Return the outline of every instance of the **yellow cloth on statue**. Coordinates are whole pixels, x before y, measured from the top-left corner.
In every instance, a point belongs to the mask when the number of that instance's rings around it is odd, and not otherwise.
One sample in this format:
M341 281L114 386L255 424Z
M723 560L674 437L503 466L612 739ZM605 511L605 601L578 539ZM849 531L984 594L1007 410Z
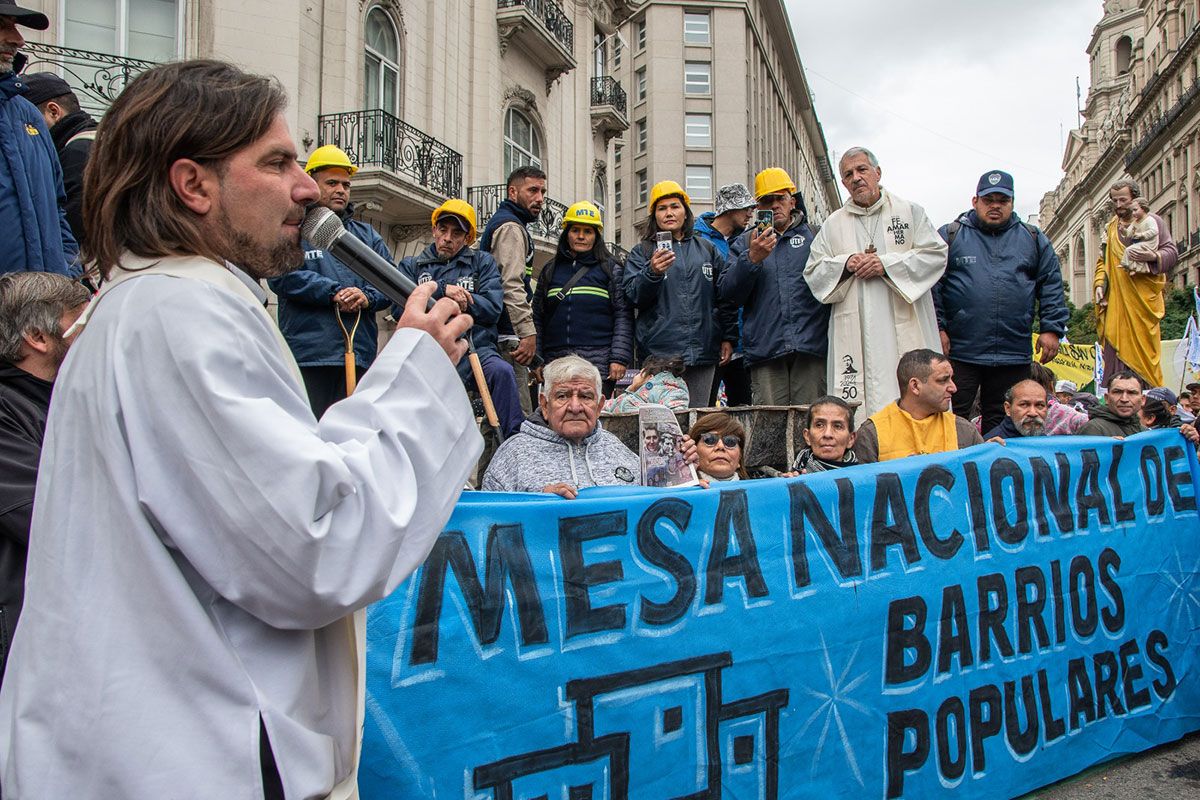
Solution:
M878 458L880 462L917 455L952 451L958 449L958 441L955 416L952 412L942 412L917 421L896 403L892 403L870 417L875 426L878 438Z
M1098 310L1097 332L1099 341L1112 347L1120 360L1152 386L1163 386L1160 324L1165 312L1164 294L1166 275L1131 274L1119 266L1126 248L1119 239L1117 218L1113 217L1106 228L1106 245L1103 256L1096 264L1094 287L1105 286L1105 296L1108 302L1107 308Z

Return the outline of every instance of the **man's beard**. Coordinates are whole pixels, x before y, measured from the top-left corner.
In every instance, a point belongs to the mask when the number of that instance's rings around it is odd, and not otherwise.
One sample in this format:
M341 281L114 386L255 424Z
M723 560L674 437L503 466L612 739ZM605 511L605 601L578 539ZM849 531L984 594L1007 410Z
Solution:
M1021 432L1022 436L1029 437L1036 437L1045 435L1044 421L1040 419L1031 419L1019 424L1018 428Z
M219 223L225 235L224 257L231 263L237 266L256 279L267 279L282 276L299 268L303 262L303 253L298 240L294 243L282 235L272 246L264 246L256 242L248 235L235 228L224 209L220 211Z

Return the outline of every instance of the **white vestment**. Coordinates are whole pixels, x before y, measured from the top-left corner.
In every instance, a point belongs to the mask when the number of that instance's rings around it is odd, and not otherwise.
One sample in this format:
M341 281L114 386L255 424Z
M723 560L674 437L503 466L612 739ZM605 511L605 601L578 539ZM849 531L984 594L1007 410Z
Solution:
M483 446L458 374L434 339L418 331L398 331L351 395L315 421L292 359L273 321L247 287L227 268L198 257L126 258L125 268L159 264L155 270L111 283L97 300L55 383L35 496L25 602L0 695L0 770L5 798L261 800L260 715L289 799L353 796L361 724L361 635L350 615L389 593L422 562L448 517Z
M866 209L849 200L826 220L813 242L804 277L817 300L833 305L829 328L828 387L830 394L862 403L855 416L859 424L900 396L895 373L900 356L913 349L926 348L941 352L936 316L930 291L942 275L946 266L947 247L921 207L882 190L880 200ZM872 242L884 267L884 276L861 280L846 271L846 262L855 253L863 253Z

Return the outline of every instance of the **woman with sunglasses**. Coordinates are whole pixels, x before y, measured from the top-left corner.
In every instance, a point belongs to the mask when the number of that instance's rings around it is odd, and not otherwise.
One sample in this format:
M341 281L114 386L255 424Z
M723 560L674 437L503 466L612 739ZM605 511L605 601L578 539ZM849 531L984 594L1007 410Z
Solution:
M699 460L696 466L700 478L709 482L737 481L748 477L742 463L745 440L745 429L732 417L723 411L702 415L692 427L688 435L696 443Z

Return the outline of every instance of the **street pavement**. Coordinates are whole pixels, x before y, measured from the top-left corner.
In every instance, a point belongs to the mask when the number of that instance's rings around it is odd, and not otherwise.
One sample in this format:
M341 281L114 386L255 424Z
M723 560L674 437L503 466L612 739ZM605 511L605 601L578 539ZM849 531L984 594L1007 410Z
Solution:
M1023 800L1142 800L1149 797L1161 800L1200 800L1200 733L1194 733L1182 739L1139 754L1125 757L1096 767L1072 777L1024 796Z

